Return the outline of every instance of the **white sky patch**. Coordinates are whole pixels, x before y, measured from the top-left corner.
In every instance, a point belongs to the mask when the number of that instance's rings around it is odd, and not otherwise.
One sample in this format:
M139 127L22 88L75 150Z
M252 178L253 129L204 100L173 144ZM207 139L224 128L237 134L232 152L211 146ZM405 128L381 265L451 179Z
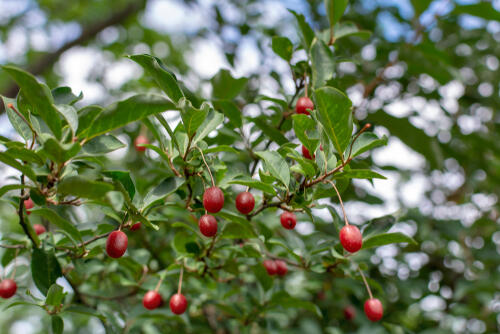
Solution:
M145 27L151 28L159 31L168 32L195 33L200 27L207 27L207 8L191 8L178 1L162 1L157 0L153 1L149 1L142 22Z
M388 144L387 146L378 149L374 151L372 156L374 161L376 165L392 165L402 169L417 170L421 170L425 165L425 159L419 154L415 152L410 149L396 137L389 137Z
M226 60L220 47L215 40L195 40L192 46L192 51L186 55L186 61L202 78L209 78L213 76L223 67L230 67Z

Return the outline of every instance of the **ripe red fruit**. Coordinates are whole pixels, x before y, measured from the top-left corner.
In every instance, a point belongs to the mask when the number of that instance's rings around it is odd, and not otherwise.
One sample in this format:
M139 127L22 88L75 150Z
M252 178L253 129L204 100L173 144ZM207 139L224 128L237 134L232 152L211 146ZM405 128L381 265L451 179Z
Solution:
M209 237L213 237L217 232L217 228L218 226L217 221L214 216L206 214L200 218L199 223L199 227L200 231L204 236Z
M219 212L222 208L224 204L224 195L221 189L215 186L214 186L207 189L206 190L203 196L203 203L204 207L207 211L211 213L215 213Z
M14 280L10 279L4 279L0 284L0 297L7 299L11 297L16 293L17 289L17 285Z
M185 296L180 293L177 293L172 296L170 300L170 308L173 313L177 315L183 314L185 311L187 307L187 301L185 297Z
M31 212L28 210L31 209L34 207L34 203L31 198L28 198L28 199L24 201L24 205L26 209L27 214L29 215Z
M160 294L158 292L154 291L149 291L144 295L143 300L143 305L146 309L151 310L152 310L160 306L162 302L162 298Z
M285 212L282 213L280 219L282 226L287 229L292 229L295 227L296 223L296 216L294 213L285 211Z
M343 311L345 319L347 320L351 320L355 318L356 314L354 307L349 305L350 306L346 306Z
M265 260L263 263L264 266L268 274L268 275L272 276L277 274L278 270L276 263L272 260Z
M250 213L253 209L255 205L255 200L253 195L249 192L245 191L238 194L236 198L236 207L240 213L245 214L246 214Z
M277 260L273 261L275 262L277 269L277 273L279 276L283 276L286 275L287 271L288 271L286 262L285 262L282 260Z
M120 258L125 252L127 248L128 244L128 239L125 233L121 231L112 231L108 237L106 244L106 251L109 256L113 258Z
M366 301L364 305L364 309L365 313L369 320L373 322L379 321L383 316L383 308L382 304L379 299L375 298L371 298Z
M308 110L308 109L313 110L314 108L314 104L312 100L310 98L306 97L300 97L297 102L296 105L295 109L296 113L310 115L310 113Z
M46 230L44 226L40 224L34 224L33 226L34 230L38 236L39 235L42 234L46 232Z
M134 141L134 144L136 151L141 152L147 151L146 150L147 148L143 146L141 146L139 145L149 144L149 141L146 136L143 135L138 135Z
M131 231L135 231L141 228L141 222L138 222L136 223L131 226L130 225L130 229Z
M302 146L302 155L307 159L311 159L315 158L315 156L313 153L312 157L308 149L303 145Z
M353 225L345 225L340 231L340 241L344 249L352 253L357 252L362 246L362 237L361 233L357 227Z

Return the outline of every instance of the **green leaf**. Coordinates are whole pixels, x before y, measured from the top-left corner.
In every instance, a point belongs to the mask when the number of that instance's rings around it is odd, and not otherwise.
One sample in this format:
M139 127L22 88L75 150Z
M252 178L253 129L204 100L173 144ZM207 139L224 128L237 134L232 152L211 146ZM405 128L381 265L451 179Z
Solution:
M71 88L66 86L62 86L54 89L51 92L52 95L56 105L72 105L79 101L83 98L83 94L81 91L78 96L74 95Z
M61 317L57 315L53 315L51 316L51 320L52 330L53 334L62 334L64 330L64 323Z
M272 151L260 151L254 153L262 159L263 159L267 170L275 177L279 180L288 188L290 181L290 171L288 165L285 160L278 152Z
M249 177L241 177L243 178L239 178L233 179L234 180L228 182L228 184L238 184L251 187L252 188L256 189L261 190L274 196L276 195L276 191L274 189L271 185L258 180L253 179Z
M16 101L17 100L6 97L0 95L3 100L4 105L4 109L6 112L10 122L14 128L21 136L27 142L33 138L32 132L25 120L14 111L10 108L8 108L8 104L12 104L15 108L17 104Z
M138 221L155 230L159 230L159 227L156 225L152 223L145 217L139 214L131 213L131 217L134 221Z
M56 283L56 279L62 276L61 268L53 252L47 252L42 249L38 248L34 248L32 252L32 256L31 267L32 277L35 284L42 294L46 295L50 286Z
M293 44L288 38L279 36L274 36L272 39L272 50L279 56L283 59L289 63L291 59L293 54Z
M429 6L433 0L411 0L411 4L413 5L415 11L416 17L420 16Z
M72 195L77 197L97 199L102 199L108 191L115 189L111 184L103 182L98 181L94 181L81 176L70 176L64 178L59 182L58 187L58 193L65 195Z
M315 90L316 106L318 113L318 118L326 133L332 142L338 153L342 155L349 143L351 137L353 126L351 107L351 102L348 97L338 90L332 87L324 87L319 89Z
M179 103L179 107L181 110L181 116L183 125L186 132L191 139L204 121L210 109L209 104L203 103L200 109L194 108L189 100L185 99L181 99Z
M330 23L330 26L334 26L340 19L344 13L346 8L348 4L348 0L325 0L325 6L327 14L328 19Z
M387 145L387 138L385 135L381 138L378 138L378 136L372 132L363 132L357 139L352 146L352 156L353 158L365 152L374 148Z
M380 179L386 179L386 177L380 174L370 170L366 169L358 169L354 170L345 170L342 172L333 174L335 179L345 178L350 179L354 178L361 179L371 179L375 178Z
M131 199L135 198L134 197L136 192L136 188L129 171L121 171L117 170L111 171L103 171L103 174L108 177L112 178L112 179L120 182L124 187L127 191Z
M4 311L17 306L34 306L38 307L43 308L42 305L37 304L35 303L24 301L15 301L7 306L3 309Z
M43 151L51 160L59 163L63 163L69 160L78 154L81 148L80 143L76 142L67 144L62 144L53 137L49 137L43 144Z
M33 170L27 165L23 165L13 158L8 154L4 152L0 152L0 162L1 162L14 168L18 170L25 175L31 180L36 182L36 176Z
M226 239L248 239L255 238L256 236L252 229L248 226L242 224L234 223L231 222L226 224L222 232L221 238Z
M50 306L59 307L63 300L65 295L61 286L57 284L52 284L54 285L51 285L48 291L46 300L45 304Z
M211 79L212 87L213 87L212 96L217 99L224 99L231 100L235 98L243 89L246 85L248 80L249 79L244 77L240 78L233 78L230 72L226 69L222 69Z
M319 317L322 317L322 314L318 306L311 302L301 299L290 296L287 292L283 291L279 291L272 296L268 307L273 308L273 307L294 308L299 308L304 309L310 311L315 314Z
M166 198L167 197L178 189L184 182L183 180L174 176L171 176L162 181L159 185L146 195L144 202L143 211L146 211L154 205L163 204Z
M45 86L37 81L37 79L31 74L13 66L2 66L3 69L11 76L21 89L25 98L40 115L52 132L57 138L61 138L61 121L58 115L58 111L53 103L52 97Z
M342 23L338 23L335 25L334 32L334 38L337 40L344 37L355 36L365 39L369 38L371 36L371 32L367 30L362 30L357 27L357 25L352 22L344 22Z
M306 21L304 15L296 13L295 11L291 10L288 11L294 15L299 26L300 31L301 33L301 37L300 35L305 50L308 51L311 45L313 40L315 37L314 31L312 29Z
M70 222L58 215L54 210L47 208L40 208L38 209L32 209L31 214L35 216L40 216L45 218L52 224L56 226L67 233L75 241L82 242L82 238L77 228Z
M316 127L316 122L310 117L306 115L302 114L292 114L293 124L293 128L295 133L297 137L304 146L312 153L314 152L317 147L319 140L316 138L309 138L307 132L311 131L315 131Z
M258 128L267 136L280 145L282 145L289 142L287 138L275 127L270 125L266 120L267 117L257 117L250 120L255 123Z
M79 120L78 119L77 111L76 110L73 106L63 105L57 105L56 107L59 112L65 119L73 134L74 135L77 133Z
M78 129L76 135L80 138L85 138L93 123L96 118L102 113L104 109L100 106L94 105L90 105L92 106L87 106L83 108L78 111L79 123Z
M330 80L333 76L335 71L335 63L332 51L329 48L323 41L319 39L315 39L312 44L311 49L312 84L313 88L323 87L329 79Z
M31 163L35 164L42 165L44 164L44 160L35 152L31 150L27 149L23 147L10 147L4 152L7 154L11 156L12 158L17 159Z
M396 243L407 243L417 245L417 242L412 238L404 234L399 232L393 233L385 233L372 236L363 241L362 249L367 249L386 245Z
M116 137L110 134L105 134L107 135L102 135L94 138L84 144L83 149L86 153L95 155L104 154L114 151L121 148L125 147L127 146Z
M215 109L223 112L225 116L229 119L229 121L234 127L239 128L242 126L242 114L235 103L229 100L213 100L212 103Z
M192 142L192 145L196 145L199 141L204 139L208 134L214 130L221 124L224 122L224 115L220 113L213 110L210 110L208 114L203 122L200 126L201 130L197 132Z
M203 153L206 154L212 153L223 152L239 153L239 151L230 146L226 145L218 145L218 146L205 149L203 149Z
M257 265L253 267L253 272L255 276L264 290L265 291L267 291L271 289L273 285L273 281L272 277L268 274L262 263L258 263Z
M14 190L25 188L29 188L31 187L27 185L15 184L9 184L11 185L6 185L0 188L0 196L2 196L9 191Z
M178 84L174 74L166 69L162 63L161 60L156 57L144 54L145 55L132 55L127 57L136 62L144 68L149 75L151 75L157 84L167 95L174 103L178 103L184 96L182 91Z
M127 99L111 105L105 108L105 109L94 121L91 127L87 132L86 137L89 139L106 133L126 125L132 122L137 121L148 116L169 110L175 110L176 108L174 104L167 99L161 96L152 94L138 94Z
M79 314L96 317L104 321L106 320L106 317L104 316L96 310L89 307L78 305L72 305L65 309L65 312L69 312Z

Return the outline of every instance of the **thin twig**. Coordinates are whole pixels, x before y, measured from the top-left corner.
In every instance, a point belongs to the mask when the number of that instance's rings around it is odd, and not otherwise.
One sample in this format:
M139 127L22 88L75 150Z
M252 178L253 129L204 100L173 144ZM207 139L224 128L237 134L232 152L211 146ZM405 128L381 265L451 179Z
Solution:
M346 213L343 202L342 200L339 192L333 181L329 180L324 181L330 183L335 190L339 199L343 213L345 222L346 225L350 225L349 224Z
M181 294L182 288L183 274L184 266L181 266L180 273L178 288L178 292L176 293Z

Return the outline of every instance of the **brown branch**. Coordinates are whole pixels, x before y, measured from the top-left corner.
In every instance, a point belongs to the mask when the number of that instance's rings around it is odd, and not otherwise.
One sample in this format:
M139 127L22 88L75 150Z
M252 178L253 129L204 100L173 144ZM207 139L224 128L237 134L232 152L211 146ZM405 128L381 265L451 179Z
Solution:
M53 52L43 56L31 66L30 65L26 70L34 75L39 75L46 71L46 69L54 65L63 53L75 46L82 45L90 41L100 32L109 27L122 23L145 7L146 0L132 0L126 7L100 22L94 24L83 28L79 37L62 45L61 47ZM5 90L3 95L11 97L16 96L18 89L17 85L13 84Z

